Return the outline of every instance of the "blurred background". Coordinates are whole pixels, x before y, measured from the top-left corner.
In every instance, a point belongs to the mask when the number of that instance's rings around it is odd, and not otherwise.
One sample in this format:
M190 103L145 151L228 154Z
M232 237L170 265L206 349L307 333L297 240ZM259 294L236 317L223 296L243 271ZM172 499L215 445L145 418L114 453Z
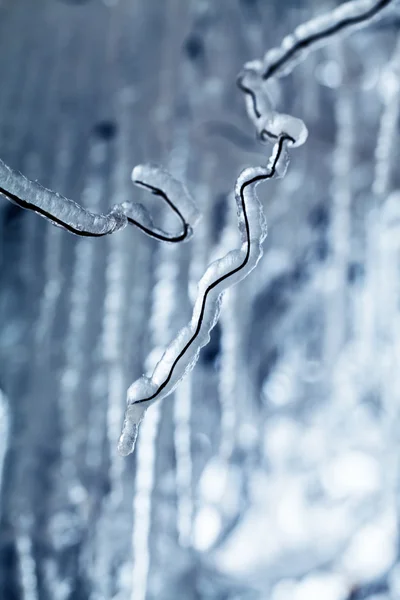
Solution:
M128 385L153 365L180 327L189 320L196 286L208 263L239 244L233 186L242 167L265 164L272 149L257 142L234 79L245 61L260 57L302 22L335 7L335 2L311 0L0 0L0 157L13 168L98 212L129 198L149 203L158 223L170 230L180 227L158 202L130 185L130 172L135 163L159 162L187 184L204 216L191 241L177 246L157 243L133 228L99 239L79 239L0 198L0 600L398 600L400 596L400 411L400 182L398 145L400 98L400 7L395 2L379 22L313 54L273 88L277 109L302 118L310 130L306 145L292 152L287 177L258 188L270 229L259 268L224 297L221 318L196 367L171 396L148 410L134 454L123 460L116 452Z

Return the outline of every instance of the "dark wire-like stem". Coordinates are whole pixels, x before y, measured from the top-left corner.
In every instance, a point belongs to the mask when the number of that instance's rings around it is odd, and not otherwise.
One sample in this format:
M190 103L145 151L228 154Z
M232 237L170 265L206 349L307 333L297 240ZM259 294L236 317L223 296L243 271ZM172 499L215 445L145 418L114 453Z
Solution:
M249 186L273 178L276 172L276 167L282 154L284 148L284 144L288 141L295 143L293 138L285 134L280 137L278 144L278 150L269 171L265 174L259 175L245 181L240 188L240 201L245 227L245 232L246 254L241 264L211 283L206 289L203 296L201 308L196 328L194 333L173 362L169 371L168 375L151 396L136 401L135 404L139 404L153 400L161 393L171 380L174 370L189 348L194 344L200 333L203 323L207 300L210 292L220 284L245 268L249 260L251 249L250 227L246 204L244 196L245 189Z
M375 5L353 17L345 16L316 32L300 37L282 54L277 58L262 68L259 76L261 80L266 81L273 77L281 74L286 74L286 70L289 65L294 62L297 57L306 51L310 52L325 43L329 42L331 37L339 34L344 33L353 28L362 25L366 25L383 10L393 3L394 0L378 0ZM240 89L251 98L253 106L253 111L258 119L262 116L261 112L258 107L256 95L252 89L244 84L243 81L247 68L245 68L243 72L238 75L237 84ZM334 17L334 13L347 4L346 3L333 11L331 20L335 21ZM264 138L272 138L277 137L268 133ZM262 131L259 138L263 140L263 133ZM294 40L297 34L292 34ZM326 18L328 23L328 14Z
M11 202L26 210L30 210L69 232L82 237L101 237L115 232L123 228L128 224L137 227L147 235L160 241L175 243L184 241L190 237L192 230L179 208L161 188L134 179L134 183L151 191L154 195L158 196L176 213L182 224L181 233L173 234L157 229L148 216L145 223L141 222L133 216L135 205L129 201L115 206L106 214L95 214L84 208L74 201L45 188L36 182L30 181L20 173L11 169L0 160L0 194Z
M298 40L286 53L277 60L269 65L261 75L263 80L267 80L276 74L279 70L284 69L285 65L291 61L295 56L305 50L311 50L313 45L319 44L325 40L328 42L330 37L343 32L348 29L366 23L372 19L393 2L393 0L378 0L376 4L362 14L352 17L344 17L329 27L324 28L319 32Z

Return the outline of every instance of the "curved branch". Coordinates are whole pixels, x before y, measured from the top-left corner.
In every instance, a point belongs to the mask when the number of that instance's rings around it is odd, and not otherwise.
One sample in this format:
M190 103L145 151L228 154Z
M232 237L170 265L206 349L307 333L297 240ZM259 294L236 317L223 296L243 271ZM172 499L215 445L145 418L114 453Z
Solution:
M124 228L128 224L136 226L149 236L161 241L172 242L181 242L189 239L192 233L192 229L199 217L198 211L183 185L160 167L140 165L133 170L132 179L135 184L144 187L163 199L172 210L176 213L182 224L182 231L177 234L171 234L155 227L147 210L143 205L130 202L126 202L115 206L106 214L95 214L82 207L78 203L42 186L38 183L30 180L20 173L12 169L0 160L0 194L10 201L25 209L31 210L58 226L78 236L93 237L101 237ZM154 183L150 185L149 180Z
M295 143L294 139L284 133L276 145L268 167L248 168L241 173L236 183L235 191L238 213L238 223L242 241L241 248L230 252L224 257L211 264L199 283L198 295L194 308L191 322L181 330L166 350L150 378L144 375L131 385L128 391L128 404L122 433L119 444L119 453L126 455L133 451L140 423L146 410L153 402L169 395L187 372L192 370L198 358L200 349L210 340L210 332L217 322L219 315L222 293L229 287L245 278L256 266L262 255L262 243L266 235L266 225L263 211L255 192L256 185L276 176L283 177L287 167L287 157L286 146L288 142Z
M357 27L364 26L391 4L394 0L354 0L336 8L331 13L314 19L296 28L293 34L286 38L279 49L269 50L264 59L266 64L261 78L266 80L275 75L283 75L288 73L287 68L291 70L303 53L309 52L326 43L334 36L352 31Z
M263 111L259 106L254 91L242 81L246 71L251 70L256 72L262 81L266 81L275 76L279 77L290 73L300 60L305 58L308 53L329 42L331 38L337 35L350 33L356 28L365 26L391 4L393 4L394 0L353 0L342 5L325 15L313 19L297 27L292 34L285 37L280 47L269 50L262 61L254 61L245 66L244 70L239 76L237 82L240 89L251 98L254 113L257 118L262 117Z

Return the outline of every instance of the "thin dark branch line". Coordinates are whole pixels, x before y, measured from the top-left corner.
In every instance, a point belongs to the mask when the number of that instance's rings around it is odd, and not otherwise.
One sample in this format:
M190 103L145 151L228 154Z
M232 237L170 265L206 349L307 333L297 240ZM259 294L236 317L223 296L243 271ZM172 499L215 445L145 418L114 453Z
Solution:
M265 71L260 74L260 78L265 81L272 77L288 63L296 54L325 39L328 41L330 37L341 32L348 28L368 21L373 18L394 1L392 0L379 0L376 5L356 17L347 17L339 21L334 25L320 32L298 41L295 45L288 49L286 53L273 63L269 65ZM249 95L252 101L254 113L258 119L262 116L260 110L258 109L256 96L253 90L243 84L243 80L246 69L237 77L237 85L245 94ZM264 134L273 139L277 137L264 129L260 134L260 139L265 139Z
M101 237L113 232L115 229L115 224L111 230L100 233L91 232L89 231L79 230L67 223L61 220L57 217L46 211L40 207L20 198L1 187L0 188L0 194L15 204L24 209L32 211L36 213L59 226L76 235L84 237Z
M102 237L112 233L121 228L117 221L111 219L114 217L137 227L149 236L160 241L175 243L181 242L190 236L192 229L186 221L180 211L168 197L163 190L157 188L138 180L134 180L137 184L152 191L153 194L161 197L178 216L182 222L183 226L183 231L177 235L170 235L165 232L161 233L146 226L124 213L121 205L113 207L110 212L104 215L97 215L110 220L110 226L106 231L98 232L87 229L79 229L68 223L41 207L24 199L0 186L0 194L21 208L32 211L71 233L83 237ZM88 215L97 216L78 205L77 206ZM68 199L61 198L59 199L66 201Z
M161 197L179 217L183 225L183 229L182 233L176 236L170 236L167 234L160 234L150 230L128 216L128 222L135 225L157 240L171 242L181 242L185 240L191 232L191 227L185 220L182 214L179 210L168 197L163 190L145 183L140 180L133 180L136 184L151 191L155 195Z
M272 178L275 174L276 170L276 166L281 156L285 141L296 142L293 138L285 134L280 137L278 144L278 150L273 163L268 174L263 175L259 175L243 183L240 189L240 198L245 224L247 246L245 258L239 266L219 278L209 285L204 293L201 309L195 332L176 358L171 366L168 376L158 388L156 392L147 398L136 401L132 404L138 404L150 401L156 398L168 384L171 379L176 366L187 351L199 335L203 322L207 299L210 292L221 283L243 269L247 264L249 260L251 248L250 230L244 195L245 188L251 185Z
M254 112L257 118L261 118L261 113L258 108L257 105L256 95L252 89L244 85L243 82L244 73L240 73L237 79L237 84L239 88L240 89L246 94L250 96L252 101L253 107Z
M369 9L363 14L353 18L347 17L338 22L334 25L318 33L311 35L307 38L300 40L291 48L278 60L267 68L261 76L263 80L267 80L275 74L277 70L281 69L286 63L290 61L293 56L300 51L308 48L315 43L324 39L328 39L332 36L352 26L360 24L373 18L382 10L388 6L393 0L379 0L376 5Z

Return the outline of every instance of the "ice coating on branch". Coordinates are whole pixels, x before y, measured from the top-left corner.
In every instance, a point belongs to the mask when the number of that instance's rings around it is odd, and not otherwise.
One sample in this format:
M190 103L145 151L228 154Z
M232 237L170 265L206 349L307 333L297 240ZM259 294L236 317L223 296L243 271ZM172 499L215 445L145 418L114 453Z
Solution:
M127 407L124 420L123 431L118 444L118 450L121 455L125 456L129 454L133 451L137 438L139 426L149 405L135 403L135 399L151 396L157 392L157 385L147 376L143 375L130 386L127 393Z
M238 224L241 236L241 247L210 264L199 283L197 298L190 323L182 329L167 348L150 378L143 374L129 389L127 401L128 405L119 445L119 453L126 455L133 451L139 425L147 408L153 403L169 395L188 372L192 370L197 361L200 349L209 342L211 331L219 317L222 293L229 287L245 278L256 266L262 255L262 243L267 233L265 217L255 190L257 184L273 177L281 177L285 174L288 162L286 146L290 139L283 136L275 146L268 167L247 168L239 175L235 187L235 195L237 204Z
M283 76L291 72L294 67L312 51L330 41L335 36L351 33L354 29L365 26L372 19L380 14L382 10L388 7L395 0L353 0L342 5L328 13L313 19L297 27L293 33L284 38L280 47L269 50L265 55L262 64L257 62L257 70L264 80L274 76Z
M253 124L257 127L260 118L268 116L274 112L272 102L268 90L269 83L264 81L257 70L257 65L253 63L248 63L238 78L238 83L239 87L245 94L246 107L248 115Z
M273 106L268 91L268 82L264 81L256 70L246 67L239 77L238 82L239 87L245 94L247 112L257 131L258 136L263 140L274 142L283 134L287 134L295 141L291 143L296 147L304 144L307 138L308 134L307 128L302 120L292 116L274 111Z
M86 210L73 200L68 199L57 193L42 186L38 183L30 180L20 173L12 169L0 160L0 194L4 195L7 199L17 204L23 208L30 209L51 221L56 225L63 227L75 234L101 236L123 228L127 223L127 219L120 211L113 209L106 215L96 215Z
M238 86L245 94L247 111L249 116L256 128L259 138L266 141L275 141L283 132L292 137L294 141L293 145L302 145L307 139L307 129L302 121L291 116L274 112L267 88L267 82L271 77L287 75L309 52L326 43L334 36L352 32L355 28L364 26L391 4L394 0L353 0L335 9L329 13L313 19L297 27L293 33L283 39L280 47L269 50L262 61L256 60L247 63L238 78Z
M155 190L158 189L168 198L173 205L172 207L175 212L179 212L186 223L189 223L192 228L196 225L200 218L200 214L194 202L185 186L178 180L172 177L170 173L161 167L146 164L137 166L132 170L131 180L137 185L142 186L153 191L153 193L158 194Z
M270 118L265 121L260 120L260 125L261 125L259 134L262 139L264 135L270 139L277 139L283 132L293 139L292 146L297 147L303 145L307 139L308 135L308 131L304 123L301 119L282 113L278 113L274 112Z
M115 206L106 214L96 214L87 210L74 201L42 186L38 183L28 179L20 173L12 169L0 160L0 194L12 202L23 208L32 210L56 225L66 229L70 232L82 236L97 237L112 233L124 228L128 223L137 226L146 234L162 241L178 242L187 240L192 233L192 229L199 219L198 210L183 185L162 168L154 166L140 165L133 170L132 177L134 183L146 187L154 194L161 197L182 221L183 227L182 231L176 235L165 232L155 227L150 215L144 206L127 201ZM147 183L150 179L153 183L150 187Z

